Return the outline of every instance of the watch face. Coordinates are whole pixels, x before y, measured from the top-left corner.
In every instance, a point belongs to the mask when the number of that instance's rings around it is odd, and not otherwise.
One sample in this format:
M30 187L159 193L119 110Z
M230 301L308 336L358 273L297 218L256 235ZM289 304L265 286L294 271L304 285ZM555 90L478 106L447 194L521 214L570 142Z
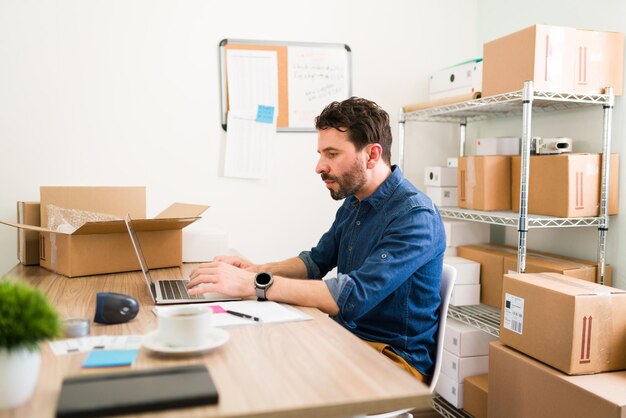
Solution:
M271 275L267 273L258 273L256 277L256 283L261 286L264 286L270 283L271 279Z

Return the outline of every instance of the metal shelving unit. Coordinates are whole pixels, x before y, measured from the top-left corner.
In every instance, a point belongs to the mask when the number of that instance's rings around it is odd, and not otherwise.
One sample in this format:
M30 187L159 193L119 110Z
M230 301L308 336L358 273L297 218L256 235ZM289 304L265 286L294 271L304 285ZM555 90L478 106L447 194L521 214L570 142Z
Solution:
M605 94L583 94L541 91L534 91L532 81L526 81L522 90L468 101L410 111L408 107L402 109L399 122L400 165L404 166L405 123L412 121L458 123L460 127L460 155L464 155L467 122L497 118L522 116L522 129L520 201L520 212L486 212L454 208L440 208L441 215L445 217L513 227L518 228L518 272L524 272L526 267L526 243L528 230L533 228L598 227L597 276L596 281L603 284L606 272L606 263L605 258L609 220L607 212L612 112L614 103L613 89L607 86ZM547 112L587 107L602 106L604 110L600 212L598 217L578 218L560 218L528 214L528 185L532 113Z
M433 409L442 416L448 418L473 418L471 415L462 410L456 408L440 396L435 394L432 399Z
M603 284L606 272L606 263L605 259L609 221L608 214L608 188L609 182L612 112L614 104L614 96L612 87L606 87L606 94L598 95L534 91L532 81L526 81L522 90L494 96L434 107L412 110L407 107L402 109L399 121L400 166L404 168L405 123L412 121L458 123L460 128L460 144L459 153L462 157L465 153L466 131L467 123L495 118L516 117L522 116L520 196L520 212L488 212L447 207L439 209L442 217L513 227L518 227L518 254L517 271L523 273L526 268L526 242L528 230L535 228L598 227L597 265L598 263L596 282ZM580 218L560 218L528 214L528 188L532 113L547 112L587 107L591 106L603 106L603 136L600 207L599 216ZM482 304L473 306L450 306L448 316L478 328L492 335L499 337L500 325L500 311ZM433 399L433 408L442 416L452 418L466 418L470 416L463 411L457 409L436 394Z

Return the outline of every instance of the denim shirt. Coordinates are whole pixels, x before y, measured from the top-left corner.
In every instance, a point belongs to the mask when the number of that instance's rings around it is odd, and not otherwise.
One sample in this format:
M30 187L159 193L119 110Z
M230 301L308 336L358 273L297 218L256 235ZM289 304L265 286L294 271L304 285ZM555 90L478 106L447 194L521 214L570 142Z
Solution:
M337 212L333 225L321 238L317 246L298 255L306 265L309 278L320 279L337 266L338 276L325 281L340 311L333 319L358 336L366 340L388 344L394 351L425 376L431 376L436 352L436 334L439 320L440 290L443 256L446 245L443 225L439 212L430 199L406 180L397 166L392 166L392 173L374 193L361 202L353 196L347 197Z

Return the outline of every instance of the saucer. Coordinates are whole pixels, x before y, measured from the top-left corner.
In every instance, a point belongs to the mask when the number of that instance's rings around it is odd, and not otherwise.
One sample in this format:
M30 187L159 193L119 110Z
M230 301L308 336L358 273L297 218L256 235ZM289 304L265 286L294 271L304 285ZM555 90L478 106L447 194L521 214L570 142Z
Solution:
M196 346L186 347L175 347L167 345L158 339L158 329L145 335L141 344L148 349L155 352L169 354L195 354L204 352L218 347L224 344L228 341L230 336L228 332L220 328L210 328L206 338L202 344Z

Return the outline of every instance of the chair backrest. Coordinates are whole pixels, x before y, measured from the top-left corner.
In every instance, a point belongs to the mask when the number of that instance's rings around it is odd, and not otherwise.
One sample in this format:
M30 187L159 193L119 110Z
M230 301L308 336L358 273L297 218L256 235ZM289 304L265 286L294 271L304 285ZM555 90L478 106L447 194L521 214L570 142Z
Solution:
M435 365L430 385L431 392L433 392L438 380L441 368L441 364L444 340L444 335L446 326L448 309L454 284L456 280L456 269L449 265L444 264L442 272L440 293L441 297L439 326L437 334L437 349L435 361Z

